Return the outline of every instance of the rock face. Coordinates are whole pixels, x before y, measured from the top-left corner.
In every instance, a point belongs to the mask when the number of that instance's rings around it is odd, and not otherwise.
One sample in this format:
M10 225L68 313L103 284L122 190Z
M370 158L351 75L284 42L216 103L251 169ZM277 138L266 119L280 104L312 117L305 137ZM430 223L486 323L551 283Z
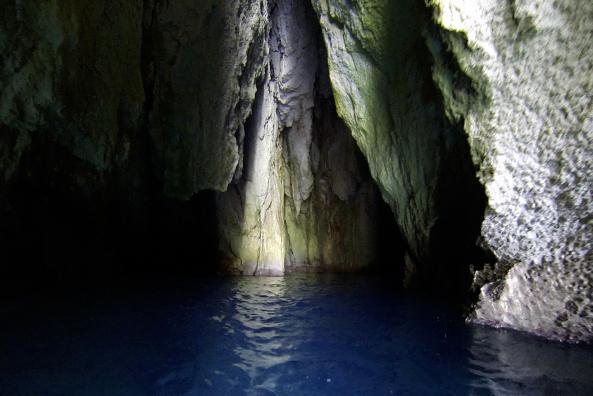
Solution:
M264 66L262 41L267 40L267 15L262 13L264 1L178 1L174 2L127 0L114 3L110 1L47 1L43 3L10 0L5 2L0 20L0 48L3 54L0 72L0 248L13 251L15 258L34 251L32 268L47 266L52 271L67 267L79 268L81 257L92 256L88 267L118 266L111 255L103 255L114 246L144 267L141 257L151 257L151 253L139 254L175 234L180 241L194 239L183 249L190 250L202 246L202 231L184 228L189 225L212 230L216 228L209 216L194 220L186 220L196 215L196 193L206 189L225 190L233 178L240 176L244 126L256 93L255 77ZM163 249L170 257L179 244L171 240L173 245ZM154 243L148 242L147 234L154 235ZM130 247L132 240L142 246ZM174 225L169 218L181 220Z
M287 198L285 205L285 219L289 250L285 263L287 271L331 271L338 272L362 270L381 259L379 255L381 233L386 231L378 226L379 209L381 198L379 192L372 180L365 162L347 128L337 116L329 85L326 79L327 71L320 65L317 97L313 119L311 154L314 158L312 163L314 178L312 190L308 198L303 202ZM389 242L391 250L388 265L392 265L399 259L400 251L393 243L397 244L397 239ZM386 238L400 237L397 233L393 234L387 233ZM292 174L288 180L295 180Z
M15 263L27 256L50 272L69 267L86 273L88 267L118 266L110 245L126 252L121 262L136 261L141 271L158 244L158 261L164 262L181 247L194 252L185 263L193 267L204 250L221 251L226 268L233 273L275 275L293 271L346 271L360 269L377 260L379 194L389 205L405 241L406 283L463 294L473 280L480 294L472 319L481 323L515 328L563 340L593 339L593 179L590 170L593 165L593 50L593 4L587 0L530 1L462 0L431 0L427 5L415 0L175 0L49 0L41 2L6 0L0 18L0 249ZM495 255L488 266L476 239ZM0 266L0 279L9 279L3 271L11 266ZM21 266L25 275L36 267Z
M270 83L269 68L254 106L254 111L247 129L246 152L242 178L237 185L231 186L227 192L219 195L218 210L220 217L219 229L221 236L221 249L224 261L234 260L228 264L237 272L244 274L263 275L282 275L285 252L285 239L283 215L282 211L284 198L284 182L281 175L282 153L282 143L275 104L276 85Z
M317 20L308 1L231 0L181 1L170 2L125 0L114 4L108 1L50 1L40 5L27 1L8 1L0 21L0 48L5 55L0 70L0 245L5 248L38 252L31 261L47 262L56 269L92 251L100 268L102 262L113 262L108 245L126 245L137 239L139 245L157 245L168 238L168 251L180 247L174 240L196 239L195 246L202 246L205 232L220 229L221 250L235 273L280 274L288 270L354 269L368 265L373 258L374 233L369 228L377 193L347 129L338 121L328 83ZM188 222L208 200L194 195L205 190L219 190L217 220L209 215ZM71 251L69 261L53 250ZM127 255L141 257L134 246Z
M195 2L186 0L171 2L153 1L145 10L145 74L150 94L147 101L149 132L153 142L156 168L166 195L184 199L201 190L210 189L224 191L232 180L240 178L243 151L244 125L256 93L255 78L263 72L267 38L267 0L250 1L246 0L223 1L211 0Z
M474 242L479 232L479 222L483 208L483 194L475 177L462 128L455 122L445 119L440 95L432 79L431 70L432 60L422 34L431 18L421 2L380 0L362 1L314 0L328 50L329 69L339 115L343 118L368 161L371 173L381 189L383 197L390 205L407 243L406 275L408 284L422 284L431 288L443 288L451 292L469 283L467 267L480 254Z
M48 1L41 3L29 1L3 1L0 19L0 142L0 248L3 254L0 276L3 288L12 286L9 274L21 271L26 278L45 269L49 272L78 271L86 261L89 268L101 261L97 268L111 267L111 261L103 242L98 242L99 223L106 212L118 213L118 202L134 199L142 206L145 186L135 161L142 138L140 124L143 110L144 92L141 67L142 19L142 1ZM108 191L118 190L115 200ZM96 225L96 235L88 230ZM87 238L85 245L76 237ZM65 253L56 257L56 249ZM131 218L134 210L127 208Z
M496 256L499 264L476 274L477 286L483 286L473 319L479 322L524 330L559 339L588 340L593 339L593 196L593 177L590 170L593 163L593 104L591 93L593 86L593 4L588 1L555 1L502 2L485 0L470 3L454 0L434 0L436 22L442 27L442 36L457 62L456 69L442 59L444 49L435 51L437 62L435 77L445 96L448 112L452 118L462 119L472 150L473 159L480 169L479 176L486 189L489 205L482 227L483 239ZM460 84L459 74L464 74L471 84Z
M228 269L232 272L247 274L278 275L290 271L354 270L366 267L374 260L375 234L370 226L377 197L372 181L358 155L356 147L347 130L336 117L324 62L317 61L323 53L316 19L310 5L305 0L279 0L269 3L269 36L266 69L260 77L259 89L251 117L246 127L245 150L242 178L219 196L221 250Z
M169 2L127 0L116 4L106 1L46 2L42 5L26 2L8 1L2 17L0 47L5 55L0 77L1 86L0 115L3 131L2 158L3 180L8 180L17 167L20 158L34 139L43 134L101 175L126 166L131 152L145 138L155 175L167 195L186 199L202 189L225 190L235 174L242 155L243 125L249 114L255 94L255 75L261 72L267 19L261 11L264 1L202 1L197 4L191 1Z
M426 274L450 281L471 264L479 264L479 255L462 257L458 271L435 264L435 257L446 263L456 256L441 246L464 250L471 245L471 233L459 234L454 222L462 221L467 229L476 223L462 219L480 218L479 207L468 205L480 195L455 186L471 186L471 167L465 162L463 152L470 149L480 182L484 185L489 203L481 229L481 244L494 253L497 263L474 273L474 285L482 290L473 318L478 322L511 327L561 339L582 340L593 336L592 300L593 260L590 239L593 234L592 212L591 143L593 136L591 91L593 59L590 43L593 38L593 7L586 1L524 2L433 0L428 8L435 14L432 22L418 2L314 0L329 52L330 73L339 115L343 117L368 160L371 171L392 208L408 245L407 274ZM463 144L463 133L469 138L469 148ZM448 241L446 233L456 236Z
M129 153L130 143L138 129L144 95L140 70L142 27L142 1L130 1L113 4L108 1L49 1L44 3L5 1L0 24L0 48L3 54L2 68L0 72L0 123L2 130L2 152L0 160L2 167L2 182L8 181L17 169L21 158L34 140L46 139L57 143L98 171L104 171L125 161Z

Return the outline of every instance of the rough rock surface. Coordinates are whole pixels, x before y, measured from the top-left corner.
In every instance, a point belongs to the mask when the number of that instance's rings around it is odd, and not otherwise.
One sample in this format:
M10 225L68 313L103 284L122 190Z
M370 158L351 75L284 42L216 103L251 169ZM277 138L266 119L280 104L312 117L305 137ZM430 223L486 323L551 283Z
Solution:
M241 177L244 130L243 126L250 112L256 91L255 79L264 69L267 37L267 0L235 0L222 2L217 0L193 1L184 0L172 2L154 1L145 11L146 38L145 74L151 93L147 104L149 129L155 150L156 168L166 194L186 199L203 188L225 191L232 180Z
M127 0L115 3L108 1L48 1L43 3L11 1L5 2L0 28L0 48L4 55L0 75L0 120L3 132L0 159L3 180L8 180L18 166L19 160L34 139L43 133L99 174L126 167L134 145L151 157L154 175L167 195L186 199L202 189L225 190L236 174L240 177L243 128L256 92L255 75L262 72L266 20L261 11L265 1L180 1L172 2ZM144 130L149 132L149 143L142 142Z
M316 88L315 109L312 120L312 140L310 150L313 184L311 192L305 201L289 194L295 190L287 187L285 205L285 219L288 248L285 264L286 271L328 271L341 272L363 270L378 259L378 233L383 232L377 223L380 194L370 175L368 168L349 130L337 116L326 65L320 63ZM285 153L286 168L290 169L291 156ZM287 183L291 184L295 178L294 174L288 174ZM396 248L392 252L395 261L399 253ZM284 134L295 132L285 130ZM321 55L325 55L325 51L321 50Z
M450 118L463 119L475 163L480 166L479 176L486 189L489 206L482 227L483 238L498 260L495 270L489 267L476 275L477 286L483 286L473 319L478 322L514 328L564 340L589 340L593 339L593 184L593 102L591 93L593 89L593 3L583 0L504 2L489 0L470 2L458 0L434 0L435 19L442 28L442 36L456 60L455 68L444 59L445 48L435 48L436 63L435 78L444 93Z
M219 195L218 204L220 219L221 250L228 269L233 272L246 274L277 275L289 271L356 270L367 266L373 261L375 235L370 224L377 197L372 181L358 155L356 147L349 133L336 116L324 62L318 62L321 51L320 33L313 10L306 0L278 0L269 4L270 15L267 70L261 78L259 90L246 131L243 177L226 192Z
M209 201L193 195L205 189L225 190L230 182L241 175L243 127L256 93L255 76L263 66L260 41L264 38L267 15L262 14L263 1L174 1L139 0L25 1L3 0L0 18L0 166L0 250L30 264L18 266L25 277L46 270L52 273L75 271L91 274L91 268L103 269L134 264L147 271L155 249L166 258L184 256L180 251L198 250L210 237L199 228L208 228L211 235L216 233L211 217L195 206ZM2 271L16 266L0 266Z
M268 70L263 85L254 104L253 114L247 127L246 151L242 178L237 185L230 186L228 191L220 194L218 201L219 227L221 238L221 252L229 270L248 275L282 275L284 271L285 242L283 214L284 182L281 175L282 155L282 144L274 96L277 92L277 85L270 82Z
M156 209L157 240L163 240L163 223L174 229L189 218L189 228L210 226L217 220L195 215L195 205L206 206L210 199L194 197L204 189L219 190L216 200L221 249L232 271L249 274L276 274L298 270L353 270L374 261L377 192L348 132L352 132L406 240L408 281L460 291L470 263L480 264L475 242L484 210L483 191L475 178L474 163L489 200L480 238L498 261L475 273L474 282L482 291L472 319L479 322L515 328L565 340L590 340L593 336L593 202L592 198L593 84L593 5L587 0L472 1L432 0L428 7L415 0L312 0L313 12L308 0L178 0L82 0L6 1L0 19L0 249L44 259L59 247L71 253L71 265L79 266L81 256L94 256L98 266L113 262L107 246L128 244ZM172 203L158 209L167 196L188 201ZM147 243L140 236L132 257ZM204 239L189 232L185 239ZM322 33L328 53L320 47ZM122 232L114 223L130 227Z
M339 115L343 118L368 161L371 173L381 189L383 197L390 205L408 245L407 268L407 283L453 290L470 281L467 273L468 261L473 260L476 250L475 241L479 231L479 219L483 210L480 186L475 177L462 129L458 125L445 119L440 96L433 82L431 71L432 59L423 39L423 31L430 20L422 3L417 1L365 0L342 1L334 0L314 0L328 50L329 69Z
M222 251L239 261L235 268L244 273L281 274L288 262L291 269L343 265L349 268L368 265L371 236L368 203L375 196L371 180L359 163L349 161L358 155L346 129L336 119L327 87L319 93L320 35L314 12L307 0L158 1L48 1L38 4L31 1L6 1L0 21L0 45L3 55L0 71L0 235L2 246L12 245L12 234L29 246L41 245L69 250L64 241L89 234L80 251L107 252L105 246L143 234L150 222L158 240L169 231L159 230L163 225L176 229L175 223L196 225L183 219L195 214L193 195L205 189L223 191L218 200ZM110 224L135 222L127 235L109 231ZM54 257L39 247L37 257ZM338 170L331 169L335 163L349 164ZM316 101L325 107L316 113Z
M0 24L0 49L3 55L0 70L0 110L2 183L9 180L18 167L19 161L34 139L47 138L66 148L72 155L85 161L95 170L104 171L125 161L129 153L130 141L137 131L144 98L141 72L142 2L129 0L125 2L95 1L48 1L41 3L32 2L4 1Z

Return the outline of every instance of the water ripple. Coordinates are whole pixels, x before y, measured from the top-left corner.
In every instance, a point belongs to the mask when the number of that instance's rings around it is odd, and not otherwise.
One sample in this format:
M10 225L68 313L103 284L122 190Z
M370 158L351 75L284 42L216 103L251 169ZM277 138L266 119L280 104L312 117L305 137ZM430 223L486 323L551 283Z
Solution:
M558 344L508 331L466 325L459 314L442 305L403 297L391 292L385 283L372 278L343 276L292 276L284 278L242 278L210 279L186 294L165 298L161 295L148 293L110 307L71 309L60 316L53 311L39 313L23 322L14 317L5 318L0 349L0 394L15 395L179 395L373 395L554 394L593 395L593 351L590 347Z

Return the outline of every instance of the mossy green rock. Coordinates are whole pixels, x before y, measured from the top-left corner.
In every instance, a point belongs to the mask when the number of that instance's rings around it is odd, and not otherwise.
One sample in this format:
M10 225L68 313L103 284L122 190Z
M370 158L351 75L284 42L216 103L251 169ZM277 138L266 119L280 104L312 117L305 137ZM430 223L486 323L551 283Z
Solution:
M328 51L330 75L338 111L367 159L372 174L381 189L384 200L390 205L408 245L407 283L440 279L440 285L457 284L466 276L467 260L460 252L473 249L476 234L470 225L465 231L457 231L456 222L470 223L471 216L479 217L481 209L471 202L479 193L468 154L464 152L465 139L462 129L445 119L439 94L432 79L432 57L424 41L430 17L421 1L361 0L346 1L332 0L314 0L313 4L318 14Z

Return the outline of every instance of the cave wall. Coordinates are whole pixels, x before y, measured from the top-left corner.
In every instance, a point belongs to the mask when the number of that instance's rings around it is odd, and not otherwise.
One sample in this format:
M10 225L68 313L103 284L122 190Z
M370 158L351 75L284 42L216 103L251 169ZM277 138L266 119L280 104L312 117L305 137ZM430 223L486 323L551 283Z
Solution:
M137 276L157 267L163 272L193 267L195 272L205 272L216 263L208 262L217 252L214 196L205 189L224 190L240 170L244 121L248 117L255 94L255 76L260 67L260 44L265 23L261 2L241 1L162 2L125 0L121 1L47 1L39 4L28 1L5 1L0 19L0 47L3 55L0 71L0 248L6 253L0 270L8 285L15 272L26 281L36 275L42 281L50 274L62 277L67 273L94 279L101 273L107 278L129 267Z
M0 77L0 217L0 245L15 260L27 261L27 265L2 265L2 270L16 267L26 277L45 267L46 273L110 273L132 265L137 273L153 265L172 269L181 256L181 266L190 267L192 259L198 273L215 264L202 263L220 252L234 273L278 274L288 270L354 269L367 266L372 260L374 233L370 229L373 207L379 198L346 128L338 121L328 85L318 23L308 1L128 1L45 2L8 1L0 23L0 48L4 54ZM219 229L220 244L213 237Z
M404 239L406 284L464 294L472 280L480 295L471 318L481 323L516 328L560 339L583 340L593 335L592 180L589 170L593 162L592 73L593 6L587 0L543 2L432 0L426 4L411 0L296 0L162 1L50 0L42 2L5 1L0 23L0 249L8 254L1 271L17 266L25 274L37 271L37 264L20 264L26 257L58 273L65 266L79 272L116 270L122 263L135 260L135 271L143 271L149 258L172 265L181 249L188 253L182 264L202 270L199 255L221 253L230 272L249 274L279 274L293 271L356 270L377 260L379 194L388 203ZM488 265L481 267L487 258L482 248L494 253Z
M593 338L593 248L591 242L593 231L593 178L590 171L593 161L593 105L591 93L593 86L593 4L587 0L504 2L482 0L471 3L453 0L434 0L432 4L445 46L434 48L436 63L434 76L445 96L449 117L462 120L471 145L473 161L479 166L479 176L488 196L488 207L482 227L484 240L496 257L497 263L475 274L475 285L481 288L480 298L472 318L478 322L520 329L559 339L580 340ZM444 51L450 51L457 61L455 67L443 59ZM469 79L471 84L460 84L459 74Z
M240 178L242 170L244 124L251 111L256 91L256 77L261 75L265 64L267 33L267 0L248 1L244 0L224 1L208 0L204 1L148 1L144 11L145 35L144 44L146 52L144 70L150 95L146 102L149 133L153 143L156 171L166 195L186 199L196 192L206 189L225 191L232 180Z
M138 129L144 95L140 64L142 32L142 1L130 1L113 4L107 1L49 1L41 3L6 1L3 6L0 29L0 46L3 56L1 75L0 119L2 127L2 182L8 181L18 169L19 161L35 139L45 137L63 147L75 157L81 159L99 173L125 162L131 143Z
M109 247L119 243L115 235L120 233L108 229L108 219L113 220L125 206L124 201L138 201L137 206L124 208L127 215L117 220L126 223L125 217L141 216L146 187L136 176L143 174L132 158L136 159L144 93L141 70L142 2L72 1L21 2L5 0L0 21L0 48L2 55L0 66L0 242L2 253L0 272L2 291L16 286L15 277L24 279L23 285L29 285L35 276L44 277L51 273L61 278L65 273L94 276L112 270L115 265ZM115 190L119 199L111 199ZM123 230L122 223L115 230Z
M371 177L367 165L349 131L337 115L324 63L320 68L313 118L311 149L313 173L313 186L307 199L302 202L287 198L285 205L285 220L289 249L285 263L286 271L319 271L342 272L365 270L374 265L390 269L401 264L401 249L398 243L400 238L399 229L391 230L380 226L379 217L385 215L379 211L383 203L378 189ZM383 247L389 251L382 254ZM293 181L292 174L288 181ZM391 219L391 212L386 215Z
M554 338L576 340L590 339L593 332L591 314L593 261L591 254L591 141L593 134L591 95L593 14L591 5L585 1L523 2L432 0L425 7L419 2L313 0L329 52L330 73L338 110L368 160L371 171L392 209L408 244L407 275L420 274L424 284L434 276L441 282L451 282L469 268L473 270L474 286L481 294L471 318L477 322L529 331ZM451 263L456 254L441 248L444 244L455 251L478 245L487 253L459 257L457 270ZM474 184L477 176L485 191L487 204L475 205L481 194ZM466 161L468 151L475 168ZM481 227L470 219L483 220Z
M269 18L266 69L260 77L259 88L250 118L246 125L245 150L242 178L219 196L221 251L226 268L232 273L274 275L297 271L353 271L369 267L375 260L377 233L371 226L379 197L369 174L348 131L337 116L329 83L324 50L314 12L306 0L279 0L268 3Z
M169 2L128 0L116 3L105 1L45 2L40 5L29 2L8 1L2 16L0 44L4 57L0 79L2 90L0 119L2 123L2 181L7 182L19 166L19 160L36 138L45 137L88 166L93 175L80 175L87 184L90 178L130 166L135 150L150 158L153 173L164 195L186 199L204 189L225 190L237 172L240 176L244 123L250 112L256 89L255 75L261 73L266 17L262 12L265 1L195 2L185 1Z
M350 1L314 0L313 4L318 14L328 52L330 75L338 111L367 159L372 174L380 188L384 199L391 207L407 244L406 267L406 281L407 285L455 293L470 284L469 265L480 260L481 251L476 245L484 202L483 193L475 175L463 129L457 122L452 122L445 117L441 96L432 78L432 57L424 41L424 35L430 23L430 15L422 3L417 1Z

